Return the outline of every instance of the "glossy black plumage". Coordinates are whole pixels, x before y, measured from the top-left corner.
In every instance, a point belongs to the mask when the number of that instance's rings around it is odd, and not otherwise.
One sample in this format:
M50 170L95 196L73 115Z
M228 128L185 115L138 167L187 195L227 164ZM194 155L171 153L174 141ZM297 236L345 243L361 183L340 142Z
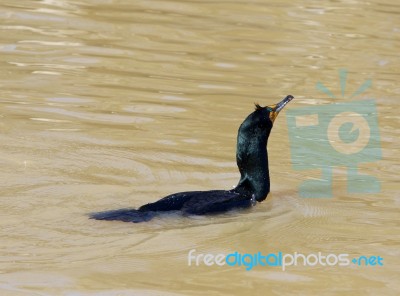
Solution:
M116 220L135 223L147 221L161 213L176 211L186 215L199 215L212 214L224 212L234 209L246 208L250 207L258 202L264 201L270 190L270 184L268 164L268 158L266 146L273 123L277 115L282 109L293 97L289 95L278 104L272 106L262 107L256 104L256 110L249 115L240 126L237 138L237 149L236 158L241 177L238 184L234 189L227 190L196 191L175 193L165 197L153 203L146 204L136 209L124 209L114 210L90 214L90 218L100 220Z

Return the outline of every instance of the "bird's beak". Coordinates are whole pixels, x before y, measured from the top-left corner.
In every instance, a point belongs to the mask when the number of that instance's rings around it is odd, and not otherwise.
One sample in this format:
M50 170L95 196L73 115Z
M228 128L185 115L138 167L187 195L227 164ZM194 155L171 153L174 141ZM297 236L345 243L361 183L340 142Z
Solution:
M267 107L271 109L270 114L269 116L272 123L273 123L276 118L281 110L294 98L292 95L288 95L280 102L274 105L268 106Z

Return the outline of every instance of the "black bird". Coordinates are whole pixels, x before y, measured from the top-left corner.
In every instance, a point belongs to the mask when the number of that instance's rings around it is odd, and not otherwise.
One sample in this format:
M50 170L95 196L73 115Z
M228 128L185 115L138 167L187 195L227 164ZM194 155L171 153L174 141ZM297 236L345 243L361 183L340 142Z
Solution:
M100 220L116 220L135 223L147 221L151 219L158 214L173 211L179 211L187 215L201 215L225 212L234 209L250 207L258 202L265 200L270 190L270 184L267 149L266 148L271 129L278 114L284 107L289 102L295 97L289 95L276 105L261 107L257 103L254 111L244 120L239 129L237 139L237 149L236 158L241 177L238 184L234 189L228 190L194 191L176 193L165 197L153 203L149 203L142 206L137 209L124 209L114 210L90 214L90 218Z

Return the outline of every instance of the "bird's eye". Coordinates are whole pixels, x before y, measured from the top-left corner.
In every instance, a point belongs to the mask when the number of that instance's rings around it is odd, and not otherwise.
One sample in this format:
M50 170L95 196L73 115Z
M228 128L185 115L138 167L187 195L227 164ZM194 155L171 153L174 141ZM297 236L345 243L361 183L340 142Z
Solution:
M265 108L270 112L274 111L273 110L272 108L268 107Z

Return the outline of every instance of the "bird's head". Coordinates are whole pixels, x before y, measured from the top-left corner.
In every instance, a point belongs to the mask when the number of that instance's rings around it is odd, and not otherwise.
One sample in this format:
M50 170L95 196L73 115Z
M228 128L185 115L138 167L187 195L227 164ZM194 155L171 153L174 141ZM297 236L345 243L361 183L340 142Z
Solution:
M245 120L240 127L239 132L239 137L247 140L266 141L268 138L274 122L278 115L281 110L294 98L292 95L287 95L283 100L276 104L268 106L263 107L256 103L255 111L248 116Z

